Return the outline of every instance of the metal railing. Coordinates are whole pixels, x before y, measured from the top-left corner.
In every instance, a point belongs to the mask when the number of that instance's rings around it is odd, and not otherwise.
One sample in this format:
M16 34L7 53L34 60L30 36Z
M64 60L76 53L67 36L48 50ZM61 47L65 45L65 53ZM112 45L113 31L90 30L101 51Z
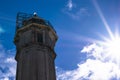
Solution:
M18 13L16 19L17 17L16 22L16 31L21 28L25 26L26 25L33 23L36 23L48 26L49 27L50 27L56 32L52 25L51 24L48 20L44 20L44 19L38 17L38 16L32 14L22 13L20 12ZM37 17L38 18L33 18L33 17Z

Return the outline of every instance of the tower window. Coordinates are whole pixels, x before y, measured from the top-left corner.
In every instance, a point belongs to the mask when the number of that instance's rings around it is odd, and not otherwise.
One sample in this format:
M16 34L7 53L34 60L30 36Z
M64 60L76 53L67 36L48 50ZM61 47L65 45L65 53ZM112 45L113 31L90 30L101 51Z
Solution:
M43 43L43 34L41 33L37 33L37 41L41 43Z

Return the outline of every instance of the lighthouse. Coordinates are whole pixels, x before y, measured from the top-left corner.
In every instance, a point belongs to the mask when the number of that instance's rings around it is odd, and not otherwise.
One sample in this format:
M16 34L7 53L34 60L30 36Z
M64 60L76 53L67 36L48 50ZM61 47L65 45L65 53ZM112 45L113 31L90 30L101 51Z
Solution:
M16 31L14 39L14 42L16 46L16 54L15 58L17 62L16 76L16 80L56 80L55 66L55 62L56 54L54 50L55 45L58 38L58 37L55 30L49 21L46 20L40 17L35 13L34 14L18 13L16 19Z

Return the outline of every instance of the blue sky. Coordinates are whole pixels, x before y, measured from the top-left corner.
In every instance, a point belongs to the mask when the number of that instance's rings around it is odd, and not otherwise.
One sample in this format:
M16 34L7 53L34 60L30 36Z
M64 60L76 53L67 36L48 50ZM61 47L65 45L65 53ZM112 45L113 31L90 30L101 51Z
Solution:
M15 32L16 18L16 14L19 12L32 13L37 12L37 14L41 17L50 21L54 27L57 32L57 34L59 38L56 44L55 49L57 56L55 62L56 63L57 77L58 80L92 80L90 79L99 80L119 80L120 78L120 67L113 62L112 62L110 58L106 60L106 58L104 58L102 53L105 53L101 46L96 44L95 40L102 40L101 35L104 36L110 37L109 31L108 30L106 26L110 26L109 27L113 33L114 33L116 29L119 30L120 22L120 0L44 0L13 0L14 1L8 0L1 0L0 3L0 76L0 80L14 80L16 63L13 59L15 55L15 45L13 44L13 40ZM112 70L113 71L111 74L107 74ZM104 77L102 71L106 73ZM100 65L98 66L94 65L96 64Z

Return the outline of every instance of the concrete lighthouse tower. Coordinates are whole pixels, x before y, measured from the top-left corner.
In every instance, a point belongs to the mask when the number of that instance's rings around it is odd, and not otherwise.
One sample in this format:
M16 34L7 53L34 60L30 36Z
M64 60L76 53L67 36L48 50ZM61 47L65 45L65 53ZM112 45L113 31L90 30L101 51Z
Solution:
M17 62L17 69L16 76L16 80L56 80L55 67L54 61L56 57L56 52L55 54L54 47L56 42L58 38L56 34L56 32L50 23L50 22L43 19L37 16L37 14L35 13L32 15L33 14L19 13L17 14L16 27L16 32L14 40L14 42L16 46L17 51L16 52L16 56L15 58Z

